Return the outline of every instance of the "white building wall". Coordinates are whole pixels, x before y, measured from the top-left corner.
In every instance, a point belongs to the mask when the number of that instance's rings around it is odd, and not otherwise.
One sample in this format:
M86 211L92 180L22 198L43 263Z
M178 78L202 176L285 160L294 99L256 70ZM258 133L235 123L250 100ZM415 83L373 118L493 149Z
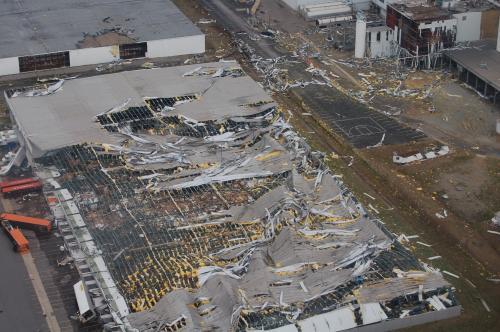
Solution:
M437 28L446 29L447 31L451 30L455 30L456 32L457 20L454 18L452 19L433 21L429 23L420 23L418 27L419 31L427 29L430 29L433 33Z
M322 4L327 3L337 2L339 0L282 0L283 2L293 9L296 10L300 9L300 7L310 5ZM366 1L364 0L357 0L360 1Z
M17 57L9 57L11 58L6 58L0 59L0 76L3 75L17 74L20 73L19 66L19 61Z
M105 46L107 47L89 48L79 49L70 51L70 63L71 67L87 65L112 62L119 59L119 46Z
M162 57L183 55L192 54L199 54L205 52L205 35L194 35L196 36L181 37L177 38L160 40L150 41L147 42L147 46L148 50L145 56L149 58Z
M367 56L371 58L388 57L393 56L394 47L395 35L393 30L388 29L384 31L368 31L367 32ZM378 32L380 32L380 40L377 40L377 36Z
M205 36L202 34L199 35L152 41L147 42L148 51L145 56L149 58L175 56L193 54L200 54L205 52ZM86 65L91 65L103 63L108 63L120 59L119 52L119 45L102 47L77 49L69 51L70 61L70 66L74 67ZM20 73L19 66L19 62L17 57L0 59L0 76Z
M457 42L472 41L480 40L481 22L481 11L475 12L467 12L463 13L453 14L457 21L457 31L456 40Z
M498 28L497 39L497 43L496 48L497 52L500 52L500 20L499 18Z
M366 49L366 31L367 31L365 18L363 17L358 17L356 23L355 47L355 58L364 58Z

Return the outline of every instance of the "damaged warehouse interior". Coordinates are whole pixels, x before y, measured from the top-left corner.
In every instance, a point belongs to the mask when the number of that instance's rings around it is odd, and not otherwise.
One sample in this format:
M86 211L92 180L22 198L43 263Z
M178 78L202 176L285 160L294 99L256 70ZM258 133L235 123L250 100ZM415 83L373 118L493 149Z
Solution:
M417 260L384 226L383 221L368 212L342 181L342 176L324 165L324 154L315 151L297 134L273 99L234 62L215 62L202 64L147 70L128 71L91 77L54 81L51 85L31 86L6 90L5 95L12 119L20 135L19 140L34 171L44 184L44 194L69 253L74 260L85 294L86 311L79 313L82 320L98 317L107 331L261 331L337 331L355 329L366 331L396 329L459 315L460 309L453 286L444 279L440 272Z
M500 2L491 0L163 0L49 1L17 0L0 3L0 188L0 267L0 332L53 332L270 331L274 332L383 331L499 331L500 325L500 119L498 111L500 82Z

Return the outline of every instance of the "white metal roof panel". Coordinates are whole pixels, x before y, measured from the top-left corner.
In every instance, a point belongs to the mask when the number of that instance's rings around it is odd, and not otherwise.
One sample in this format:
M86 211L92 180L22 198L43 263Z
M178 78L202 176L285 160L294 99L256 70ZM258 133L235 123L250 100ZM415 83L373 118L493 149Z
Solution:
M83 282L79 281L73 286L80 314L82 315L87 312L90 308L89 302L88 299Z
M366 304L361 303L360 305L360 309L364 325L369 324L375 323L379 322L388 318L384 311L382 309L379 303L364 303Z
M333 332L342 331L353 328L357 326L355 319L354 313L350 307L345 307L327 313L311 317L301 321L298 323L302 330L303 331L329 332Z

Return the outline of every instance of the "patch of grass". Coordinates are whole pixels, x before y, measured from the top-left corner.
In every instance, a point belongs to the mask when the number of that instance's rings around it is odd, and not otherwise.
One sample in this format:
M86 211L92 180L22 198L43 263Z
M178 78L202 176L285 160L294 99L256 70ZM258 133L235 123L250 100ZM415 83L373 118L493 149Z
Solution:
M498 211L500 211L500 161L495 158L489 158L487 162L487 170L489 178L485 185L481 189L479 196L480 200L486 205L487 209L484 212L482 221L490 218Z

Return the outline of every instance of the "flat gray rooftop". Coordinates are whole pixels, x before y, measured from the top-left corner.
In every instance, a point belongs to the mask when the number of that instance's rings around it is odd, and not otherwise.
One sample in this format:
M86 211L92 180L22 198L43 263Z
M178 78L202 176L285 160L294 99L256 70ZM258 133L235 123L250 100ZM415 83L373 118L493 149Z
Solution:
M36 157L52 150L66 146L87 142L115 143L119 140L104 128L95 120L95 116L108 111L128 101L127 106L145 106L144 97L166 98L189 95L198 95L197 99L190 102L177 105L174 110L169 110L169 115L181 115L197 121L204 121L237 116L245 116L259 113L261 109L247 105L263 101L271 102L272 100L257 83L247 76L234 77L230 76L213 78L211 74L219 68L241 68L236 63L209 63L208 64L183 66L157 69L130 71L65 81L60 90L51 95L32 97L21 95L7 99L11 112L28 145L30 152ZM202 67L211 73L184 77L183 74Z
M446 52L449 57L472 73L486 82L491 86L500 91L500 52L497 52L495 46L495 41L491 40L485 40L473 43L473 47L464 49L447 51Z
M170 0L88 0L84 1L76 0L0 0L0 58L40 54L77 49L87 47L109 46L127 42L155 40L197 35L202 33Z

